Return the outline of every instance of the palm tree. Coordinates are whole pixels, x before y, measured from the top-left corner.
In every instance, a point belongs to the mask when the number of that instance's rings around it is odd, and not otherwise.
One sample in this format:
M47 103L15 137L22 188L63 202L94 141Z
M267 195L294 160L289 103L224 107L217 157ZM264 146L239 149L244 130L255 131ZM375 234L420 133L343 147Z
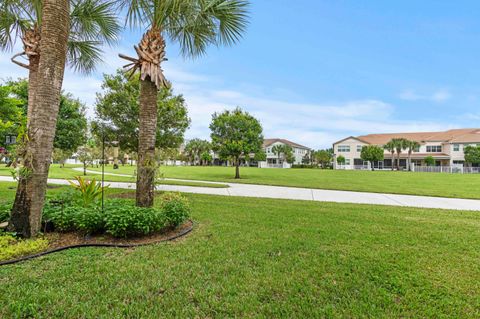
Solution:
M400 155L402 151L403 150L407 148L406 144L407 142L407 140L403 138L394 138L391 140L395 148L395 150L397 154L397 169L399 172L400 168Z
M277 144L272 147L272 153L276 155L278 160L277 164L280 164L280 159L281 155L284 151L284 145L278 144Z
M119 28L114 15L103 15L112 7L95 0L75 1L70 11L70 0L6 0L0 7L0 45L3 50L11 48L17 36L21 36L25 51L16 55L11 59L17 64L29 69L29 91L27 137L19 146L19 152L25 164L19 177L16 195L12 210L9 228L25 237L35 236L39 232L41 224L41 214L43 206L57 118L64 72L66 63L81 71L89 72L98 61L101 51L98 47L101 43L99 39L110 38ZM29 60L28 66L14 59L23 55ZM113 21L115 26L110 28Z
M384 149L391 153L391 169L393 172L394 168L394 162L395 146L394 142L391 140L383 146Z
M419 148L420 146L420 145L417 141L413 141L407 140L405 145L408 151L408 170L411 171L411 156L412 152Z
M68 38L67 64L75 70L85 74L91 73L95 68L96 64L101 61L102 51L99 47L104 43L112 44L121 30L115 14L114 1L96 0L71 0L72 6L70 12L70 26ZM40 32L42 25L42 10L43 6L41 0L6 0L0 7L0 50L11 50L17 38L20 38L23 44L23 51L14 55L11 60L16 64L29 70L29 92L27 116L27 126L31 119L35 103L38 70L40 58L40 47L41 37ZM28 64L18 61L18 57L24 57L28 60Z
M170 86L163 73L161 65L166 60L165 41L167 37L172 41L179 44L181 52L184 57L197 57L205 54L208 45L232 45L240 39L247 25L247 0L138 0L134 1L122 0L126 15L127 23L132 26L139 26L147 29L138 46L133 46L138 57L119 56L131 62L125 66L133 74L138 70L140 74L140 93L138 161L136 197L136 205L147 207L153 206L154 194L155 164L154 157L156 125L157 125L156 110L158 90Z

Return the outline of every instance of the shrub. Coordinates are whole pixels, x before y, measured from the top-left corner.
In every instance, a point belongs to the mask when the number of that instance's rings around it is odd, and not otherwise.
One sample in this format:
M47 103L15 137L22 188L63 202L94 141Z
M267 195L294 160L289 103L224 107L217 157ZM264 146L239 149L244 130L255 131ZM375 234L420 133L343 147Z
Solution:
M105 219L100 208L94 207L82 207L78 209L78 210L74 219L74 226L76 230L84 232L88 234L92 234L101 233L105 232Z
M54 226L56 231L65 232L72 231L76 230L76 224L77 214L79 210L83 208L78 206L69 206L63 207L49 204L45 206L43 212L43 218L44 222L52 222Z
M108 188L108 186L102 187L101 183L93 179L90 181L85 180L82 176L75 176L77 183L70 181L69 182L72 187L80 192L80 197L82 202L85 207L90 205L94 203L101 195L103 190Z
M105 211L105 225L106 231L115 237L123 237L149 235L149 234L160 231L166 224L166 219L164 214L160 210L153 208L149 208L137 207L123 201L118 201L120 205L113 205L110 203Z
M6 233L0 233L0 260L6 260L34 253L45 250L48 246L48 241L42 238L36 239L19 240L14 237L10 234Z
M10 216L10 212L12 207L12 203L4 203L0 205L0 223L2 223L9 220Z
M161 206L162 210L165 215L168 225L175 227L179 225L189 218L190 214L190 207L187 199L183 196L178 193L166 193L161 196Z

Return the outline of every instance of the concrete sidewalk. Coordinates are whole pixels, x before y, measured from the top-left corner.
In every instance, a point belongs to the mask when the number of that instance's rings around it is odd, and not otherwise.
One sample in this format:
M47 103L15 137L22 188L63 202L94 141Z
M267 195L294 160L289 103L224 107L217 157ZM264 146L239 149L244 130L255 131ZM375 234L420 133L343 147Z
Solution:
M480 211L480 200L459 199L435 197L373 193L361 192L341 191L287 187L245 184L229 183L223 183L231 186L228 188L216 188L170 185L159 185L156 190L167 191L174 191L190 193L232 196L301 200L306 200L324 202L353 203L362 204L373 204L397 206L462 210ZM110 185L111 188L131 189L135 189L135 183L117 182L105 182L105 185ZM61 179L49 179L48 182L52 184L69 185L68 181ZM14 182L13 178L6 176L0 176L0 181L5 181Z

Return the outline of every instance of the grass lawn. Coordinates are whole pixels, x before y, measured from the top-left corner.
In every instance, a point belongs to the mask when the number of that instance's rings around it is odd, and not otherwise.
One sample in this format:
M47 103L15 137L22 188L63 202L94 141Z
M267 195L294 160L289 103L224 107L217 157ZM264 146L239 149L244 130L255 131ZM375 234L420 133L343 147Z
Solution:
M198 223L196 230L180 241L132 249L89 248L66 251L23 263L0 267L0 317L72 318L249 317L353 317L480 318L480 215L475 212L448 211L378 206L196 195L187 195L191 200L194 218ZM0 197L11 198L14 191L6 189L6 183L0 183Z
M87 175L84 176L82 171L73 170L72 168L78 168L83 166L77 165L66 165L63 167L57 164L50 165L49 178L64 179L68 179L73 180L75 176L82 176L86 179L91 179L95 178L97 181L101 179L101 175L87 172ZM136 183L135 171L136 167L125 166L118 170L114 170L112 165L110 165L105 167L105 172L121 174L130 176L124 176L104 175L105 181L120 182L125 182ZM197 186L215 188L228 188L228 185L219 183L205 183L194 181L190 182L186 181L159 180L159 184L169 185L192 186ZM0 175L7 176L11 176L12 168L6 167L2 164L0 167ZM88 170L92 170L101 171L101 167L98 168L94 167L88 167Z
M341 190L374 192L449 197L480 199L480 174L455 174L375 171L320 170L316 169L272 169L240 168L241 180L234 180L234 167L220 167L162 166L161 170L167 178L189 179L222 182L234 182L311 188ZM126 174L133 174L135 167L125 166L114 172ZM106 171L113 172L111 167Z

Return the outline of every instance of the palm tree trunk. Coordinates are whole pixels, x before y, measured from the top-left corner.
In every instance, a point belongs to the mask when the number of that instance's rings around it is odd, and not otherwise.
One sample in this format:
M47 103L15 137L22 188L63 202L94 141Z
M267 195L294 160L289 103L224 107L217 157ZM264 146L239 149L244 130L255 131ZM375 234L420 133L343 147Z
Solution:
M41 215L43 207L54 138L65 66L70 19L69 14L69 0L43 0L42 23L39 63L36 84L35 105L32 111L28 133L29 139L25 145L24 164L25 170L19 180L15 199L11 215L11 222L10 229L26 237L31 237L37 235L41 227Z
M31 56L29 59L29 70L28 91L28 95L27 118L27 129L29 126L35 104L35 99L37 88L37 78L39 63L39 56Z
M400 152L397 152L397 171L401 170L400 169Z
M395 154L393 151L391 154L392 159L391 157L392 164L391 162L391 168L392 172L394 170L395 160L394 156Z
M149 207L153 206L154 199L155 165L155 150L157 119L157 97L158 91L156 85L148 79L140 81L140 98L139 121L138 167L136 191L136 205L142 207Z

